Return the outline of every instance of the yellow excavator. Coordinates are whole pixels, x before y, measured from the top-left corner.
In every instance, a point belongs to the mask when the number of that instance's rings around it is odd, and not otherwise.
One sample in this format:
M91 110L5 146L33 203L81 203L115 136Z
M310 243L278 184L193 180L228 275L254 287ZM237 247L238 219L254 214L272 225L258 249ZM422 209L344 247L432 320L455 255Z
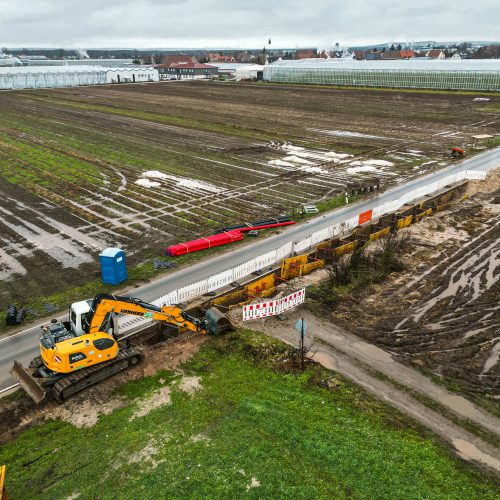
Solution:
M19 382L22 388L38 403L51 395L60 403L73 394L85 388L139 363L141 359L141 353L136 349L127 345L121 345L117 330L117 315L132 315L154 320L174 327L180 332L191 331L217 335L232 328L230 321L217 309L213 307L207 310L203 318L195 318L176 306L159 307L136 298L103 294L99 294L92 300L76 302L70 306L68 321L62 322L54 320L47 326L43 326L40 338L40 355L31 362L28 369L16 360L10 372Z

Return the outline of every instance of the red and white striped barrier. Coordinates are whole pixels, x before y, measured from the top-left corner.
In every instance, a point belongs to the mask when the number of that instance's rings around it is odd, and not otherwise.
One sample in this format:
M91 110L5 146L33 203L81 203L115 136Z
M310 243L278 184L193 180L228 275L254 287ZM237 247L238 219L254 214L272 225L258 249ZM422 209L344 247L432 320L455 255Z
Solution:
M270 316L278 315L300 304L304 303L305 299L305 287L287 296L281 298L243 306L243 321L246 321L255 319L259 319Z

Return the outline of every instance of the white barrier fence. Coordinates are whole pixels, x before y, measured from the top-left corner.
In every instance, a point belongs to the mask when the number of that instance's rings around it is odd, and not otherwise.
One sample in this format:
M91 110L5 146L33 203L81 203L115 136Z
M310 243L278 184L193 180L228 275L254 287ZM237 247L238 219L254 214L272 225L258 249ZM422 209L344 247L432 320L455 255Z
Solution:
M226 286L234 281L234 269L230 269L208 278L208 292L214 291L225 286Z
M243 306L243 321L253 320L275 315L278 315L300 304L304 303L305 299L305 287L287 296L277 299L246 305Z
M165 295L156 299L152 303L159 306L171 305L188 301L207 293L220 289L251 274L274 264L295 253L302 253L318 243L352 230L360 224L359 215L356 215L339 224L334 225L321 229L294 243L290 242L276 249L222 272L200 281L172 291ZM372 208L370 221L396 210L405 204L433 193L444 187L466 179L475 180L482 180L486 178L487 172L466 170L459 173L449 175L440 180L436 181L405 194L397 199ZM125 317L119 319L119 331L126 331L150 320L135 317L131 318Z

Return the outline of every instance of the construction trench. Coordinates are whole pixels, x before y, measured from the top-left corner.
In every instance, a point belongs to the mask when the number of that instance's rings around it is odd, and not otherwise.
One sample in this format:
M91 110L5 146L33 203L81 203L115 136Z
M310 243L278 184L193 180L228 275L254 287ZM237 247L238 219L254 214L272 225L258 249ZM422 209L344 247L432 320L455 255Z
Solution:
M351 378L361 386L417 419L452 445L459 455L468 460L476 461L489 468L500 472L500 463L496 457L496 450L483 438L464 430L456 424L456 420L473 422L492 436L498 437L498 420L460 396L448 392L444 387L435 385L428 377L392 358L391 354L337 328L313 317L306 311L307 318L318 331L314 344L314 360ZM455 186L446 188L434 196L427 196L417 203L403 206L399 210L356 228L352 232L321 243L312 251L284 259L279 266L274 266L265 272L256 272L251 279L234 283L214 296L207 295L189 304L188 311L194 315L214 305L234 318L241 316L240 307L245 304L282 293L287 287L294 286L294 279L304 277L324 267L333 259L352 251L358 246L378 240L438 213L462 204L468 197L466 193L467 181ZM363 364L369 364L382 374L408 386L413 390L420 391L439 401L454 418L433 411L404 391L397 391L395 387L363 370ZM154 359L154 352L162 347L169 336L175 337L176 333L156 323L130 338L130 344L145 347ZM274 318L270 321L247 325L294 344L296 333L284 331L282 319ZM8 414L0 410L0 415L15 426L23 427L22 412L11 410ZM182 345L190 341L184 335L167 341L168 346ZM136 378L155 372L146 356L146 370L131 376ZM302 312L295 311L286 315L287 321L300 316ZM107 382L90 390L98 395ZM28 413L33 416L36 412L33 407L24 403ZM354 364L347 359L347 351L358 362ZM118 376L112 385L129 379ZM24 419L29 424L37 420Z

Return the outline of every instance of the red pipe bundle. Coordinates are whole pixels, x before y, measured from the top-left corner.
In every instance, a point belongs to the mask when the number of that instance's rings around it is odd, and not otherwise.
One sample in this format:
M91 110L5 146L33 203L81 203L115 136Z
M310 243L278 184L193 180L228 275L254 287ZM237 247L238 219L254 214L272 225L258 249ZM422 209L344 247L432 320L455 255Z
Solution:
M247 227L235 230L233 230L194 240L167 247L166 252L168 256L178 256L214 247L223 245L242 240L244 236L243 232L285 226L295 224L295 221L290 221L288 222L276 223L259 226Z

